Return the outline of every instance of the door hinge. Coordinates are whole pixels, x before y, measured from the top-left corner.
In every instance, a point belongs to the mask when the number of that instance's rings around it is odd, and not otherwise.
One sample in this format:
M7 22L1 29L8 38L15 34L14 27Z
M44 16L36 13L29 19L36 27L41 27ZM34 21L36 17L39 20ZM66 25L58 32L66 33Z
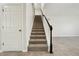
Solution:
M2 26L2 29L4 29L4 26Z
M4 42L2 44L4 47Z
M4 9L2 9L2 12L4 12Z

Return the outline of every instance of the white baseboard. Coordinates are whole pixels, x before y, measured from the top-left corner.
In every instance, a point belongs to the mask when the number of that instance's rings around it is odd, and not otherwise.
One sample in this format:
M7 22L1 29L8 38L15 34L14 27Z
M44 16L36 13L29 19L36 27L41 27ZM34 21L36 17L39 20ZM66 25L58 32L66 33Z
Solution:
M68 35L64 36L63 35L61 36L52 36L55 37L79 37L79 35L75 35L67 36Z
M29 52L26 50L22 50L22 52Z

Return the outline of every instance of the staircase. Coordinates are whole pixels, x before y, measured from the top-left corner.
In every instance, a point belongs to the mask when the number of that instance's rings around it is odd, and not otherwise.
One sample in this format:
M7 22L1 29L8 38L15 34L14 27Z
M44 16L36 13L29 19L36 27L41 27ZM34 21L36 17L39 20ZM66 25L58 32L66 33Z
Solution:
M36 15L35 17L33 26L31 35L29 43L28 51L47 51L48 50L46 38L43 25L41 15Z

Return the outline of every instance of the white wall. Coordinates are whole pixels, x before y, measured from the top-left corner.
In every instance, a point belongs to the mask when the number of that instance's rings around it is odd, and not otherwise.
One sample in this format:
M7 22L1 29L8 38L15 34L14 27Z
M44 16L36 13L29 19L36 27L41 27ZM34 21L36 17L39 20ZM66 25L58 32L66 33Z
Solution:
M0 24L0 50L1 48L1 22Z
M26 48L26 4L23 4L23 23L22 30L23 28L22 37L22 47L24 51Z
M28 2L26 5L26 45L25 43L26 47L26 50L28 50L29 40L30 40L31 32L33 24L34 18L34 12L33 7L31 3L29 4Z
M53 27L54 25L54 30L53 33L54 31L54 36L79 36L79 25L78 27L79 23L79 16L55 16L54 18L54 22Z
M66 4L62 3L64 4L59 3L61 4L57 3L51 3L53 4L49 3L51 4L45 4L44 9L44 11L48 19L51 23L53 27L53 33L54 37L63 36L79 36L79 4L71 4L73 3L69 4L65 3Z
M39 3L34 3L35 13L35 15L41 15L41 10L40 12L41 4Z
M0 14L0 50L1 48L1 12ZM1 5L0 7L0 13L1 11Z

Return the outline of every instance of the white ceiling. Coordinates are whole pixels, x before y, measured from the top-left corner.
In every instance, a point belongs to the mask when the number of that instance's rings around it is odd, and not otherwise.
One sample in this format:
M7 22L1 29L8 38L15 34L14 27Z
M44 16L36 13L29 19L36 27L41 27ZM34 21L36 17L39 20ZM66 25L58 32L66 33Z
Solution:
M60 16L67 15L65 16L69 15L67 16L71 15L75 16L74 15L76 16L79 15L79 3L48 3L44 5L44 9L47 10L45 11L51 15L58 16Z

